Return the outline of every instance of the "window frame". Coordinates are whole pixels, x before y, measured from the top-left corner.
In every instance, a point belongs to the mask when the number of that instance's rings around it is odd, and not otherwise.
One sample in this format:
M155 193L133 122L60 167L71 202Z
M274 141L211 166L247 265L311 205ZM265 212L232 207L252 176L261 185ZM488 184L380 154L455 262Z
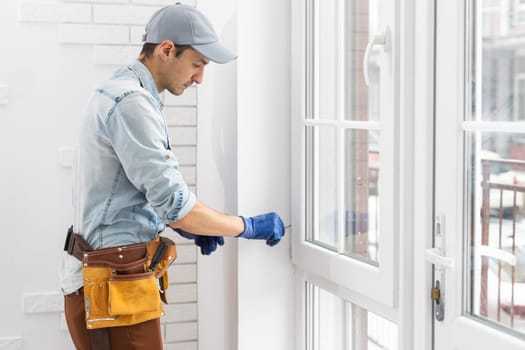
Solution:
M394 83L397 77L395 55L391 53L382 61L381 82L382 103L391 107L380 123L371 122L337 120L331 121L307 119L308 106L307 101L308 92L316 88L307 86L308 69L305 57L313 54L307 51L307 5L310 1L292 2L292 87L292 224L295 229L292 245L292 260L298 269L311 275L322 276L326 281L351 291L353 302L358 298L360 306L374 309L380 304L395 309L397 301L398 251L397 238L399 234L397 219L399 212L399 206L394 204L399 200L400 193L395 187L400 175L399 170L394 167L395 162L399 160L398 145L397 107L394 102L398 96ZM379 267L337 252L328 250L310 242L305 239L306 227L306 208L315 203L306 203L306 182L305 165L307 160L305 132L305 125L331 125L338 128L339 139L346 129L379 129L381 136L380 144L381 166L380 186L381 190L381 214L380 218L381 236L379 255ZM393 14L389 26L393 35L396 31ZM395 36L391 35L392 45L390 50L395 50ZM394 4L392 8L382 9L387 13L398 5ZM337 182L341 185L342 174ZM366 283L356 283L356 281L366 281ZM343 160L340 154L338 159Z

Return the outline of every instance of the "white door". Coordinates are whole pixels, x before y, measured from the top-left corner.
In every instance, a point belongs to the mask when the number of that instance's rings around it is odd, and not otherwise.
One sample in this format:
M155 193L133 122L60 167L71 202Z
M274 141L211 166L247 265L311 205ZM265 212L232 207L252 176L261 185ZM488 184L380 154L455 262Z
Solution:
M434 305L434 349L502 349L509 350L525 348L525 206L524 198L525 182L525 88L523 77L525 70L525 1L515 0L436 0L435 143L435 205L434 250L428 252L429 260L434 261L434 284L439 283L440 294Z

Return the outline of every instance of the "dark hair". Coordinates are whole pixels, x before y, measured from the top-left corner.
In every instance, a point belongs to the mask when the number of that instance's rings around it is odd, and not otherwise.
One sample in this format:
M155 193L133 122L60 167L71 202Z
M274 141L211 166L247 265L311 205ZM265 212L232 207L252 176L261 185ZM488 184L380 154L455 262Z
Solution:
M151 43L144 43L142 49L140 53L140 57L143 57L147 59L151 58L155 49L159 44ZM174 44L176 48L175 53L175 57L178 57L187 49L192 47L189 45L180 45Z

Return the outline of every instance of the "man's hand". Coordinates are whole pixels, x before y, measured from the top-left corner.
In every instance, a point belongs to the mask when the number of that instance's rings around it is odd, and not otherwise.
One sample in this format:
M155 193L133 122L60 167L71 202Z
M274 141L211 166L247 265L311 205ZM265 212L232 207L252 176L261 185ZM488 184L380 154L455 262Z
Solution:
M196 245L200 247L202 255L209 255L217 249L217 244L221 246L224 244L224 240L222 236L207 236L199 235L188 232L181 229L173 229L183 237L194 241Z
M270 213L264 214L252 217L242 217L244 224L244 231L236 237L249 239L265 239L267 245L272 246L276 245L284 235L285 231L283 222L277 213L272 212Z

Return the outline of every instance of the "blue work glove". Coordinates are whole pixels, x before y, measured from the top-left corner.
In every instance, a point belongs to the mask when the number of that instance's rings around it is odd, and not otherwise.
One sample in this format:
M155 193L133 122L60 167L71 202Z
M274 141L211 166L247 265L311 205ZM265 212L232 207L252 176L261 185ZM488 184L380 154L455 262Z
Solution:
M244 222L245 227L243 232L237 236L248 239L265 239L267 245L272 246L276 245L284 235L285 231L283 222L277 213L272 212L270 213L264 214L252 217L241 217Z
M206 236L190 233L181 229L173 229L183 237L194 241L196 245L200 247L202 255L209 255L217 249L217 244L221 246L224 244L224 240L222 236Z

